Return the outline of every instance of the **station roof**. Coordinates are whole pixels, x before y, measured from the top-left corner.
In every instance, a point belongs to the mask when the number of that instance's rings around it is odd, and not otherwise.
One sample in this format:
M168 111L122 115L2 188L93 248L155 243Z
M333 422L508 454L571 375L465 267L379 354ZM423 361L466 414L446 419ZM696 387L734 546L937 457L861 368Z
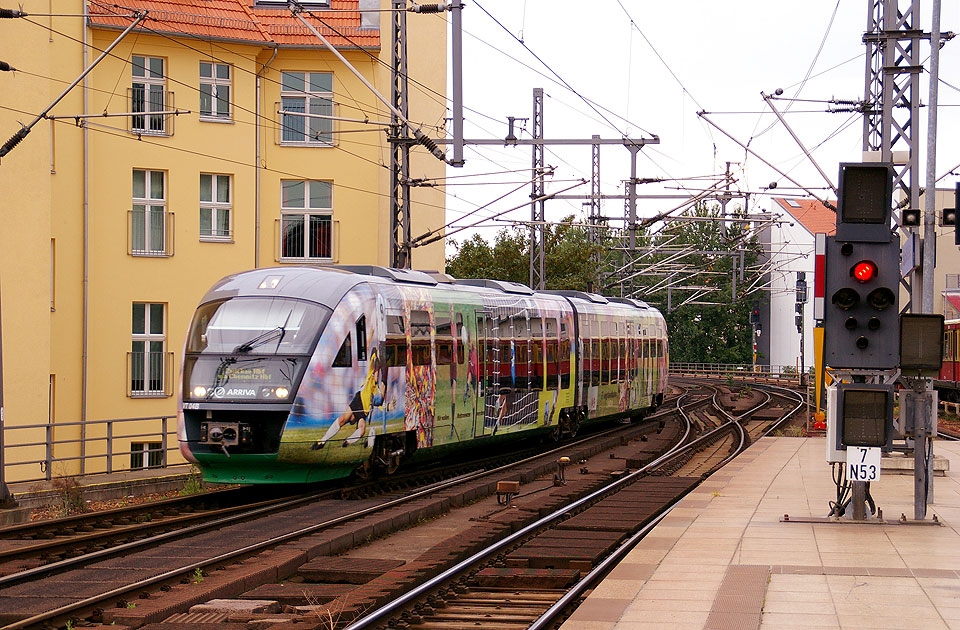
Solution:
M289 48L321 48L323 44L285 7L259 7L251 0L129 0L123 3L123 7L149 12L143 28L173 36L245 42ZM313 16L305 16L335 47L380 49L380 31L376 28L361 28L361 14L358 0L330 0L330 9L309 9ZM95 2L87 2L92 27L125 28L130 24L129 12L116 6Z
M828 235L836 234L836 212L818 201L813 199L781 198L774 198L775 202L807 230L810 234L824 233Z

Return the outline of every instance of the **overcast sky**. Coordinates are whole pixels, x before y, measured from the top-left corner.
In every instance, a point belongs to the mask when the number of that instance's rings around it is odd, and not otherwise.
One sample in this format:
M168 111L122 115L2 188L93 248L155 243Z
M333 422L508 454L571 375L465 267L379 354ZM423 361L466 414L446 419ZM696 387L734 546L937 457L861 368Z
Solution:
M760 194L773 180L779 183L776 194L789 193L791 184L696 116L705 109L712 121L792 177L823 194L824 181L766 106L760 93L784 89L783 96L819 101L863 99L865 67L863 32L868 21L866 0L811 0L789 3L766 0L641 2L635 0L584 2L561 0L482 0L464 5L464 83L466 138L506 136L506 116L531 117L533 87L544 87L544 134L546 138L600 136L607 138L659 136L660 144L641 151L637 177L660 177L678 180L638 187L641 195L702 190L705 181L690 178L723 174L726 161L732 162L739 189L752 191L751 207L770 208L769 197ZM828 103L776 101L791 126L835 184L839 161L860 161L862 116L851 113L825 113ZM960 42L947 43L941 53L940 88L938 176L960 163L960 149L955 142L960 96ZM450 179L449 183L485 182L489 185L448 185L448 221L507 192L530 177L520 174ZM467 168L447 170L453 176L531 167L530 147L467 148ZM544 161L557 168L548 193L590 176L590 147L550 147ZM601 150L602 193L622 195L629 172L628 151L616 145ZM529 200L529 186L473 215L471 221ZM580 201L547 201L548 220L585 211ZM957 2L943 2L941 31L960 30ZM640 216L649 216L678 202L641 202ZM610 199L603 204L604 215L623 217L623 201ZM921 109L921 166L925 165L926 109ZM930 30L931 2L922 2L921 28ZM489 238L505 224L490 222L480 233ZM920 102L928 101L926 74L921 81ZM505 216L529 220L528 207ZM948 176L939 185L952 188L958 177ZM929 44L921 43L922 59L929 57ZM452 237L458 240L473 233L471 229ZM573 190L589 195L589 184ZM593 109L580 96L595 102Z

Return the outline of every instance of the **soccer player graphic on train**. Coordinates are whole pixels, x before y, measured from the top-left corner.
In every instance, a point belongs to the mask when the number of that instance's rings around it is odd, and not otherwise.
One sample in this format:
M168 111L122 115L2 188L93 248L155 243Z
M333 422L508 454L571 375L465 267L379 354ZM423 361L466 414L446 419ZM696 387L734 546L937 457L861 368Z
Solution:
M346 425L356 424L357 428L353 433L343 440L342 447L353 445L365 436L367 429L367 417L372 411L374 407L383 407L385 398L385 386L382 379L383 373L377 349L373 348L370 356L368 373L360 388L353 396L348 407L331 425L321 440L312 446L313 450L321 449L331 439Z

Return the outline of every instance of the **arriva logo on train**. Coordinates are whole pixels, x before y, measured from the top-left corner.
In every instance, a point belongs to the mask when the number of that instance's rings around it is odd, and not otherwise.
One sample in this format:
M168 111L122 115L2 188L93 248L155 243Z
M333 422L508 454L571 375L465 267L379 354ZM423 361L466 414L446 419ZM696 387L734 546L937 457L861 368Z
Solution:
M217 398L231 397L230 398L256 397L256 389L240 388L233 388L227 389L223 387L217 387L212 394Z

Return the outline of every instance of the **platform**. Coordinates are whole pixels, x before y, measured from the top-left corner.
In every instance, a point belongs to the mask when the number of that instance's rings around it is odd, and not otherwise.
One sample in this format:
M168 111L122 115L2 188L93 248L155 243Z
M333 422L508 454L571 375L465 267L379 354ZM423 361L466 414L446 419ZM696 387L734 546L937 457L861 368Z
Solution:
M95 474L75 477L84 500L103 500L120 498L126 496L177 491L183 488L192 475L197 475L196 470L187 464L166 467ZM63 489L54 481L43 481L16 482L8 484L8 488L17 504L16 508L0 509L0 526L18 523L29 519L30 510L39 507L55 505L62 500Z
M960 630L960 472L960 442L936 441L934 452L951 460L950 471L934 480L934 502L928 509L928 521L935 514L944 525L888 524L818 524L781 521L782 517L824 517L835 494L823 438L763 438L690 494L598 585L561 630L729 629L752 630L814 628ZM887 522L913 516L913 476L884 474L870 489Z

